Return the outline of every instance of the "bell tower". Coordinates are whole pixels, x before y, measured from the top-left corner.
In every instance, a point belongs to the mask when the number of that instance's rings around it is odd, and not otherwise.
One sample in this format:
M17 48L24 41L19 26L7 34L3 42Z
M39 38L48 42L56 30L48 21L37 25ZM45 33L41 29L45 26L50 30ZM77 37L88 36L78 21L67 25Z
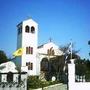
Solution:
M28 72L29 75L37 75L38 74L37 67L37 63L36 65L37 61L36 55L37 53L37 49L38 35L38 25L34 20L30 18L30 19L24 21L17 25L18 30L17 41L17 49L22 48L23 49L23 53L22 56L18 57L17 58L18 61L21 66L21 70L24 71Z

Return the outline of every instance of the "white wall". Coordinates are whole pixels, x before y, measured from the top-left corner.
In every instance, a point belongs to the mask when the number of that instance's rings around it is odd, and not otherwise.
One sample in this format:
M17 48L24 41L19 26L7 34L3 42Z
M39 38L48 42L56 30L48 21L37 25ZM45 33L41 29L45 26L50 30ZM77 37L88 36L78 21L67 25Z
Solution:
M70 90L90 90L90 82L75 82L75 65L73 61L75 60L70 60L73 62L70 64L68 64L68 76L69 74L68 78L69 82L68 81L69 89Z
M37 51L37 47L38 37L37 38L38 34L38 24L34 21L32 19L28 19L28 20L23 21L22 30L22 47L24 47L22 58L21 66L24 67L26 66L27 68L26 63L26 62L30 62L33 63L33 70L28 70L28 74L31 75L37 75L37 69L38 71L36 64L39 64L37 62L36 55ZM26 33L25 31L25 27L26 25L31 26L29 27L34 26L35 28L35 33ZM29 46L33 47L33 54L26 54L26 47L28 47Z

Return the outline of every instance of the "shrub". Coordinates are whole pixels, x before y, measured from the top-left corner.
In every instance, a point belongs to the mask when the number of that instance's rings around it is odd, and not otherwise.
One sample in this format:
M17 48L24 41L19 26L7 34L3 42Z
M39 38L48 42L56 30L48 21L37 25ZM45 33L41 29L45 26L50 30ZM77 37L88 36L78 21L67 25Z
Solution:
M28 90L30 87L32 89L41 88L51 85L58 83L57 81L51 82L53 81L41 81L38 76L29 76L27 80L27 86Z

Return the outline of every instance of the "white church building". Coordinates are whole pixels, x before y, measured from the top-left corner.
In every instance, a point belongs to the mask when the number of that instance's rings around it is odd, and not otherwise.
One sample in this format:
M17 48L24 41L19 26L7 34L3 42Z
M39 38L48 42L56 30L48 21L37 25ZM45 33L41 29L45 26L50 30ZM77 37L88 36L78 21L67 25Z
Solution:
M49 41L49 42L42 45L38 46L38 34L39 32L38 27L38 23L34 21L34 20L30 18L30 19L22 21L22 22L17 25L17 51L19 48L23 48L23 52L21 56L15 58L14 62L15 62L17 66L21 67L21 71L24 71L28 73L28 75L40 75L41 67L41 62L43 58L48 58L46 59L50 60L48 59L56 56L60 56L64 54L63 53L56 44L55 44L51 41Z

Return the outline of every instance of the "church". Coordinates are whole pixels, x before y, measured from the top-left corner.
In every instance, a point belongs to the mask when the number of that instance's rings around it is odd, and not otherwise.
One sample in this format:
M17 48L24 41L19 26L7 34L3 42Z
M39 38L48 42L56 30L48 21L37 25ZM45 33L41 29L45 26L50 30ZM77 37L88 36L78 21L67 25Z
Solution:
M43 44L39 46L38 45L38 34L39 32L38 27L38 23L32 19L31 18L26 20L25 20L18 24L17 27L17 51L20 48L24 49L23 50L22 55L17 57L15 57L14 61L17 66L20 67L22 72L27 72L29 76L30 75L40 75L40 73L45 63L43 63L43 59L46 58L47 58L48 61L50 58L63 55L63 53L56 44L51 41L51 40L47 43Z

